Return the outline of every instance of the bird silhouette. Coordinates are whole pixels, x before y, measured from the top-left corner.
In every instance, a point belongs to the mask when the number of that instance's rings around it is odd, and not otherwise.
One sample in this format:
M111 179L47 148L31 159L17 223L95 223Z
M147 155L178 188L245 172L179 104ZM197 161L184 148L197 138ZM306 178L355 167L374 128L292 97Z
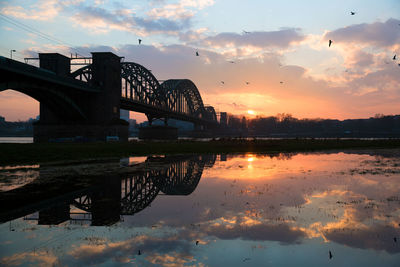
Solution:
M250 84L248 83L250 82L246 81L246 85Z
M199 54L197 50L196 52L196 56L199 56Z
M196 245L200 244L199 243L198 239L196 242Z
M229 63L235 63L235 61L229 61Z
M330 47L333 41L331 40L329 40L329 47Z
M224 84L224 81L221 81L221 84Z
M280 81L280 84L283 84L283 81Z
M355 15L357 13L353 11L350 12L351 15Z
M329 259L332 259L333 256L330 250L329 251Z
M250 32L243 30L244 35L245 34L249 34Z
M141 44L142 40L140 39L138 39L139 46Z
M396 53L393 57L393 60L396 60L396 55L397 57Z

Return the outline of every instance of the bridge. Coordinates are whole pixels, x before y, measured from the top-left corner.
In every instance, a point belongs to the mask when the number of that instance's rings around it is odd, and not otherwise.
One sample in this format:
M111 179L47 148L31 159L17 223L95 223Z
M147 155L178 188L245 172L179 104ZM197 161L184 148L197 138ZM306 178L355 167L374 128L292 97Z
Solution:
M216 155L192 155L184 156L148 157L145 163L140 163L145 170L122 174L110 174L92 177L83 184L81 176L71 177L70 176L51 190L42 190L53 182L47 179L48 171L44 170L44 175L31 183L9 191L0 192L0 201L5 204L0 207L0 223L2 223L38 212L38 224L58 224L67 220L85 220L90 221L92 225L111 225L119 221L121 216L137 214L150 205L158 195L168 196L173 195L189 195L194 192L201 178L204 169L212 167L216 160Z
M0 56L0 92L9 89L21 92L40 102L40 121L34 125L34 142L46 142L60 138L74 138L78 136L93 141L106 140L106 136L118 136L120 140L128 140L128 124L120 119L120 109L140 112L146 114L150 126L155 119L163 120L166 126L170 118L194 123L196 127L204 129L218 127L217 115L213 106L205 106L198 89L194 83L187 79L171 79L160 83L150 71L139 64L132 62L121 62L121 57L109 52L93 52L91 59L91 63L71 73L71 59L60 54L54 53L39 53L39 68Z

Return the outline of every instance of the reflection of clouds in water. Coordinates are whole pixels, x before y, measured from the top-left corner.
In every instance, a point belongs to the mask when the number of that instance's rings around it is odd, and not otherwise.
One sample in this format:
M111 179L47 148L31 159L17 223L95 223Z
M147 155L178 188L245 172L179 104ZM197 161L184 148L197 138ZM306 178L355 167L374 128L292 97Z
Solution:
M400 166L398 158L390 159L390 165L380 158L377 165L375 156L338 153L336 154L306 154L292 155L292 158L284 161L273 158L253 154L230 158L225 162L218 162L212 169L206 170L197 190L184 202L173 198L163 203L156 200L153 205L153 217L156 221L162 220L165 226L184 227L190 224L208 225L203 234L229 239L241 238L247 240L262 238L262 240L278 240L284 242L296 242L302 237L330 239L330 235L325 234L333 229L350 228L369 229L372 218L377 223L387 224L391 221L399 221L398 211L400 207L396 198L400 184L400 177L395 175ZM221 219L230 220L240 218L239 214L246 214L253 220L262 222L248 227L261 234L243 232L240 224L226 221L216 225ZM285 228L289 230L287 238L283 233L282 240L269 233ZM252 163L252 173L260 169L260 176L248 176L250 169L241 167ZM366 174L351 174L351 170L364 168L373 171ZM183 212L180 216L180 220L168 214L174 214L176 204ZM382 164L392 169L392 175L386 170L382 176ZM278 229L271 221L278 220L284 225ZM157 218L158 210L162 210L162 216ZM275 169L271 174L264 169ZM137 215L138 223L142 219Z
M160 262L163 255L174 253L179 256L188 259L191 257L191 246L188 246L185 241L178 240L177 236L161 237L156 237L141 235L122 241L116 241L114 242L110 241L103 243L93 243L81 244L78 246L73 246L72 249L68 254L73 257L73 261L78 261L80 264L87 265L101 264L111 260L118 263L124 263L136 260L140 260L145 257L150 259L155 254ZM137 255L139 250L141 251L141 255Z
M0 192L4 192L18 188L28 184L32 182L36 179L37 179L39 175L38 171L34 169L30 169L31 165L26 168L28 170L23 170L24 165L20 167L22 168L16 170L3 168L5 169L1 170L0 168Z
M164 265L165 266L198 264L212 253L211 249L217 249L223 244L245 241L273 241L286 247L291 244L306 245L309 239L321 246L333 246L333 242L353 248L384 250L390 253L399 253L399 243L394 242L393 237L400 239L400 197L398 189L400 185L400 158L386 158L354 154L334 153L332 154L297 154L283 160L255 154L243 155L239 157L230 156L226 162L217 162L213 168L204 170L202 179L194 192L188 196L174 196L160 195L152 202L151 206L132 216L124 216L124 221L118 225L118 229L127 227L126 234L118 238L111 228L110 234L97 233L104 239L82 239L77 243L67 246L67 254L59 259L68 265L113 264L131 263ZM1 259L8 264L13 256L15 262L22 262L20 254ZM142 227L146 234L131 235L134 227ZM52 263L44 257L36 262ZM142 255L137 255L140 248ZM29 260L29 253L24 256ZM275 245L270 242L267 247Z
M174 252L173 253L169 255L165 254L160 254L156 253L146 257L146 260L152 264L170 267L177 266L182 266L196 262L193 256L183 254ZM199 266L203 266L200 262Z
M337 243L346 245L352 247L363 249L385 250L389 253L400 253L400 243L394 241L394 237L399 238L400 234L400 227L396 227L388 225L375 224L367 227L361 228L342 228L330 229L325 232L325 236L330 240Z
M305 235L303 231L291 227L286 223L281 222L278 224L266 222L256 222L249 218L241 217L243 218L236 218L237 220L222 224L212 224L202 231L208 235L214 236L220 239L235 239L239 238L244 240L263 241L278 241L285 244L300 243L300 238L305 237Z
M5 266L17 266L24 265L28 264L29 265L33 264L35 266L44 267L57 265L58 257L53 254L53 253L46 251L39 251L35 252L25 252L13 254L14 255L4 257L0 259L0 265Z

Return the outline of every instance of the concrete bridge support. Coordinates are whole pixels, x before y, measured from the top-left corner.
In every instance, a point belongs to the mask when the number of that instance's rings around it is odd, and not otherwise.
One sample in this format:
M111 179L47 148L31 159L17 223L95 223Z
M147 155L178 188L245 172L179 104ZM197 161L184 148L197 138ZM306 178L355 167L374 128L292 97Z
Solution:
M100 93L78 92L62 92L67 97L76 105L81 109L83 115L79 118L70 118L63 113L68 113L67 110L58 110L53 107L51 108L44 103L40 103L40 120L34 126L34 142L44 142L95 141L106 141L108 136L113 136L113 140L128 141L128 123L120 119L121 71L120 58L113 53L105 52L98 53L92 53L93 71L92 84L102 89ZM60 76L70 76L70 59L62 55L55 53L39 53L40 67L53 72Z

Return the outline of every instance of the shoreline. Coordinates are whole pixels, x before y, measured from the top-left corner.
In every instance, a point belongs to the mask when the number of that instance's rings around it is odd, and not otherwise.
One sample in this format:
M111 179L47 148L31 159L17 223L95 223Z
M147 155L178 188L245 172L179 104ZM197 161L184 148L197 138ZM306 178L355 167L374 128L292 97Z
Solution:
M136 156L175 154L197 154L262 153L309 152L321 151L339 149L345 150L350 149L361 149L400 148L400 139L324 139L298 138L296 139L281 139L265 140L249 139L225 139L206 141L180 140L174 141L132 141L124 143L33 143L26 144L6 143L0 144L0 166L6 166L22 164L38 164L56 162L89 160Z

